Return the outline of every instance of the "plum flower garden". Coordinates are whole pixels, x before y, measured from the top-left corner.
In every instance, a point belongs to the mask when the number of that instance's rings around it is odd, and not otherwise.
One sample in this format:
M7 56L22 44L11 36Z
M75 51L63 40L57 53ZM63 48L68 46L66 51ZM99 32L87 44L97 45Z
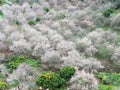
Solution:
M0 90L120 90L120 0L0 0Z

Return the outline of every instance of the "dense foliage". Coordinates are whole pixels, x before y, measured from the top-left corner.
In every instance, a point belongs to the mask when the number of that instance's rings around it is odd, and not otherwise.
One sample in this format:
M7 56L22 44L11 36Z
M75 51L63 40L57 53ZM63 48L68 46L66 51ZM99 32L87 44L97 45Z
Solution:
M120 86L120 74L118 73L119 74L115 73L107 73L103 72L98 74L98 78L102 81L103 84L116 86Z
M65 84L65 80L59 76L59 74L52 72L45 72L41 74L38 78L36 82L37 85L43 87L45 89L54 90L58 90L64 88Z
M28 58L24 56L19 55L21 56L15 55L13 56L12 56L6 59L5 62L7 68L11 70L9 71L13 71L13 69L16 69L21 63L25 62L29 64L33 67L37 67L36 68L38 67L38 63L40 63L36 60L31 58Z
M118 2L115 6L115 7L110 8L106 10L103 12L103 16L107 18L110 17L111 14L115 12L115 11L120 9L120 2Z
M110 16L115 10L112 8L109 9L103 12L104 17L110 17Z
M97 76L100 81L101 84L99 84L99 90L115 90L116 87L120 87L120 73L110 73L100 72L100 74L99 72Z
M66 79L64 80L69 81L71 77L75 74L75 70L76 71L74 67L68 66L63 67L59 72L60 76L60 77Z

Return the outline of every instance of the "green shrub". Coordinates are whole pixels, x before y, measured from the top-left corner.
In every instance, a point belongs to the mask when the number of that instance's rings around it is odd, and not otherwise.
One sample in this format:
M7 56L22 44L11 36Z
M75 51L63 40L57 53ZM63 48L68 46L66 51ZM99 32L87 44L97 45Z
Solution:
M44 11L49 12L50 11L49 8L45 7L44 10Z
M33 67L37 67L36 68L38 67L38 63L40 63L36 60L31 58L27 58L27 57L20 55L22 56L13 55L15 56L12 56L8 58L5 60L5 64L8 69L10 69L11 73L12 72L14 68L15 70L21 63L25 62L29 64Z
M61 78L63 78L67 81L69 81L69 80L72 76L73 75L74 75L76 70L75 69L75 68L70 66L66 66L62 68L59 72Z
M17 20L16 19L15 24L19 26L20 24L21 23Z
M0 6L2 4L2 0L0 0Z
M28 60L24 61L33 67L38 68L39 67L38 64L39 64L38 60L36 60L29 58L31 59L26 59Z
M2 17L3 19L4 15L3 12L0 10L0 17Z
M101 72L97 75L98 77L101 81L101 83L107 85L120 86L120 73L109 73Z
M112 8L109 9L103 12L103 16L106 17L110 17L111 13L113 13L115 10Z
M52 72L45 72L41 74L38 78L36 82L37 85L43 87L45 89L49 88L49 90L60 90L58 89L64 88L65 84L65 80L60 77L59 74ZM64 89L62 89L62 90L63 90Z
M120 1L118 4L117 2L116 9L120 9Z
M35 25L36 23L36 21L35 20L31 20L27 23L30 25Z
M110 85L108 85L100 84L99 86L99 90L114 90L114 86Z
M41 21L41 18L38 17L34 20L37 22Z
M6 82L0 82L0 90L8 90L9 86Z
M105 17L110 17L110 12L106 11L103 13L104 18Z
M25 61L25 57L23 56L14 56L10 57L5 60L6 66L9 70L10 69L11 72L12 70L17 68L19 65L20 64L24 62Z

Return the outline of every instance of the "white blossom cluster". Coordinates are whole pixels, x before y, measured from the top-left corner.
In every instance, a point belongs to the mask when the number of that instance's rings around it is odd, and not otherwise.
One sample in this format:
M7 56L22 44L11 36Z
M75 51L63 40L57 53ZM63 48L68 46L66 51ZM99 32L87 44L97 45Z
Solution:
M71 78L70 85L67 90L98 90L98 82L94 75L94 74L87 73L84 71L79 72L81 71L79 71Z
M29 65L25 63L23 63L19 65L17 69L13 71L13 73L8 76L7 81L10 85L15 84L17 79L18 83L19 81L19 85L17 86L23 87L22 90L30 90L28 89L34 87L35 83L36 76L38 75L37 71L32 67Z
M116 47L114 50L114 52L111 58L115 64L120 65L120 47Z
M120 19L120 14L117 14L116 16L112 18L111 25L111 27L117 30L119 30L120 29L119 25L120 21L119 17Z

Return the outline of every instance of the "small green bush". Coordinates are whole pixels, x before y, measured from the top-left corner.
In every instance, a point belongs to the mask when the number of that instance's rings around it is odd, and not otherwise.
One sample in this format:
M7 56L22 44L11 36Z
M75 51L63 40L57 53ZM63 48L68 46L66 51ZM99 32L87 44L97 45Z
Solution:
M64 90L61 88L64 88L65 84L65 80L60 77L59 74L52 72L45 72L41 74L38 78L36 82L36 83L40 88L40 86L44 88L45 89L49 88L47 89L51 90L57 90L61 89Z
M103 16L106 17L110 17L111 13L113 13L115 10L112 8L109 9L103 12Z
M0 6L2 4L2 0L0 0Z
M120 2L118 3L117 4L115 8L116 9L120 9Z
M76 70L75 69L75 68L70 66L66 66L62 68L59 72L61 78L63 78L67 81L69 81L69 80L72 76L73 75L74 75Z
M39 67L38 64L39 64L38 60L33 59L29 58L31 59L27 59L25 62L33 67L38 68Z
M23 56L18 56L14 55L16 56L12 56L8 58L5 60L6 66L9 70L10 68L10 71L13 71L13 69L16 69L19 65L20 64L24 62L25 61L25 57Z
M10 69L11 73L12 72L14 68L15 70L21 63L25 62L29 64L33 67L37 68L39 63L38 61L32 58L29 58L21 55L19 56L16 55L12 56L6 59L5 62L4 62L7 68Z
M17 20L16 19L15 24L19 26L20 24L21 23Z
M31 20L27 23L32 26L36 24L36 21L35 20Z
M50 10L50 9L46 7L45 6L44 11L49 12Z
M41 18L38 17L34 20L37 22L41 21Z
M8 90L9 86L6 82L0 82L0 90Z
M4 15L3 12L0 10L0 17L2 17L3 19Z
M104 18L105 17L110 17L110 12L106 11L103 13Z

